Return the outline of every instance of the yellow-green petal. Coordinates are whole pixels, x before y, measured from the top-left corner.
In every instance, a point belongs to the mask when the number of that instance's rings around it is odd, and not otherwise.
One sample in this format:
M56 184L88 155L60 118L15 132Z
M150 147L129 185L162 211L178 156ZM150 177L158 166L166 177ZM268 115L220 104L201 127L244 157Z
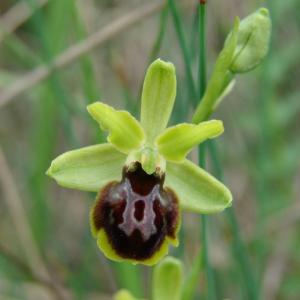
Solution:
M182 123L167 129L160 135L158 137L156 141L159 153L163 155L165 159L170 161L179 162L183 160L191 149L195 146L204 141L208 139L216 137L223 133L224 129L222 121L216 120L212 120L205 122L203 122L197 125L185 123Z
M172 257L166 257L155 267L153 277L153 285L152 289L153 293L153 300L177 300L181 299L182 286L183 276L182 264L179 260Z
M147 140L150 144L154 141L155 137L165 129L169 120L173 107L176 95L176 79L174 64L157 59L149 67L146 74L143 87L142 95L141 118L141 123L145 131Z
M87 191L92 191L97 192L107 183L114 180L121 180L122 168L125 164L126 156L118 151L110 144L100 144L79 149L67 152L59 156L54 160L52 162L50 167L47 172L47 175L51 177L57 181L57 183L64 187Z
M108 105L101 102L95 102L95 103L88 105L87 109L91 116L99 123L101 128L106 131L110 131L107 140L111 143L120 151L127 154L132 150L140 148L143 143L145 138L143 129L140 124L129 112L121 110L116 110L112 107Z
M167 162L166 185L173 189L176 193L179 199L180 205L182 209L199 213L215 213L223 211L227 207L231 205L232 200L232 196L227 187L207 172L188 160L185 160L181 163L175 163Z

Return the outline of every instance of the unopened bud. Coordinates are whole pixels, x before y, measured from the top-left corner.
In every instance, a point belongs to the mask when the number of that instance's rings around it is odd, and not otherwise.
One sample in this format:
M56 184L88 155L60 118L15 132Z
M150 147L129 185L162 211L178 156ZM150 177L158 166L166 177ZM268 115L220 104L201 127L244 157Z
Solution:
M253 69L258 66L266 55L268 51L271 32L271 20L269 15L269 11L265 8L261 8L241 21L239 28L237 45L235 51L233 60L230 69L234 73L242 73L247 72Z

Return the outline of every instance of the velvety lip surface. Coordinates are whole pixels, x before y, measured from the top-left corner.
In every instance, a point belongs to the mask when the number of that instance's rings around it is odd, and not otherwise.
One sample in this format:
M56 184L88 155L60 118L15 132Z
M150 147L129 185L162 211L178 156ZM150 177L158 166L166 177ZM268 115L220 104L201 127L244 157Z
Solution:
M111 182L102 190L98 197L92 216L93 223L97 231L103 228L112 247L120 257L137 260L144 260L152 257L160 248L167 235L175 240L179 217L178 199L171 189L163 189L164 177L160 177L153 174L149 175L144 171L138 162L134 171L123 170L123 177L121 182Z

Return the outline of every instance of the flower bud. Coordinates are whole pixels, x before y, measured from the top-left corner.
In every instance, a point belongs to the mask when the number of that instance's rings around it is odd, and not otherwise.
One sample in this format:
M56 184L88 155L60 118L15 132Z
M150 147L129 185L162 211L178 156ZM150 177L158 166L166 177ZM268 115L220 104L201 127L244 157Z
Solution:
M115 295L113 299L116 300L138 300L133 296L132 296L130 292L126 290L122 289L123 290L118 291Z
M262 8L242 20L239 27L237 44L232 62L230 69L233 73L242 73L247 72L253 69L260 64L262 60L266 55L268 51L271 32L271 20L269 15L269 11L265 8Z

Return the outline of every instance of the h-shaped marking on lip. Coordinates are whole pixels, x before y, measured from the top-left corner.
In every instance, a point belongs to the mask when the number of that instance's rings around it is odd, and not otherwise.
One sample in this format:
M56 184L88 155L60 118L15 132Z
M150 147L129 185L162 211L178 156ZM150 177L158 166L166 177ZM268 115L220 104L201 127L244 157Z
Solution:
M123 213L123 222L117 226L129 237L135 229L138 229L140 232L144 241L147 241L150 237L152 235L156 233L157 229L155 225L155 219L156 215L153 209L153 204L156 199L161 197L159 191L159 185L155 185L152 190L148 195L144 196L138 194L133 191L129 181L126 177L125 181L126 189L122 190L126 193L126 205L125 209ZM140 221L136 219L135 215L135 203L142 200L144 203L144 208L143 217Z

